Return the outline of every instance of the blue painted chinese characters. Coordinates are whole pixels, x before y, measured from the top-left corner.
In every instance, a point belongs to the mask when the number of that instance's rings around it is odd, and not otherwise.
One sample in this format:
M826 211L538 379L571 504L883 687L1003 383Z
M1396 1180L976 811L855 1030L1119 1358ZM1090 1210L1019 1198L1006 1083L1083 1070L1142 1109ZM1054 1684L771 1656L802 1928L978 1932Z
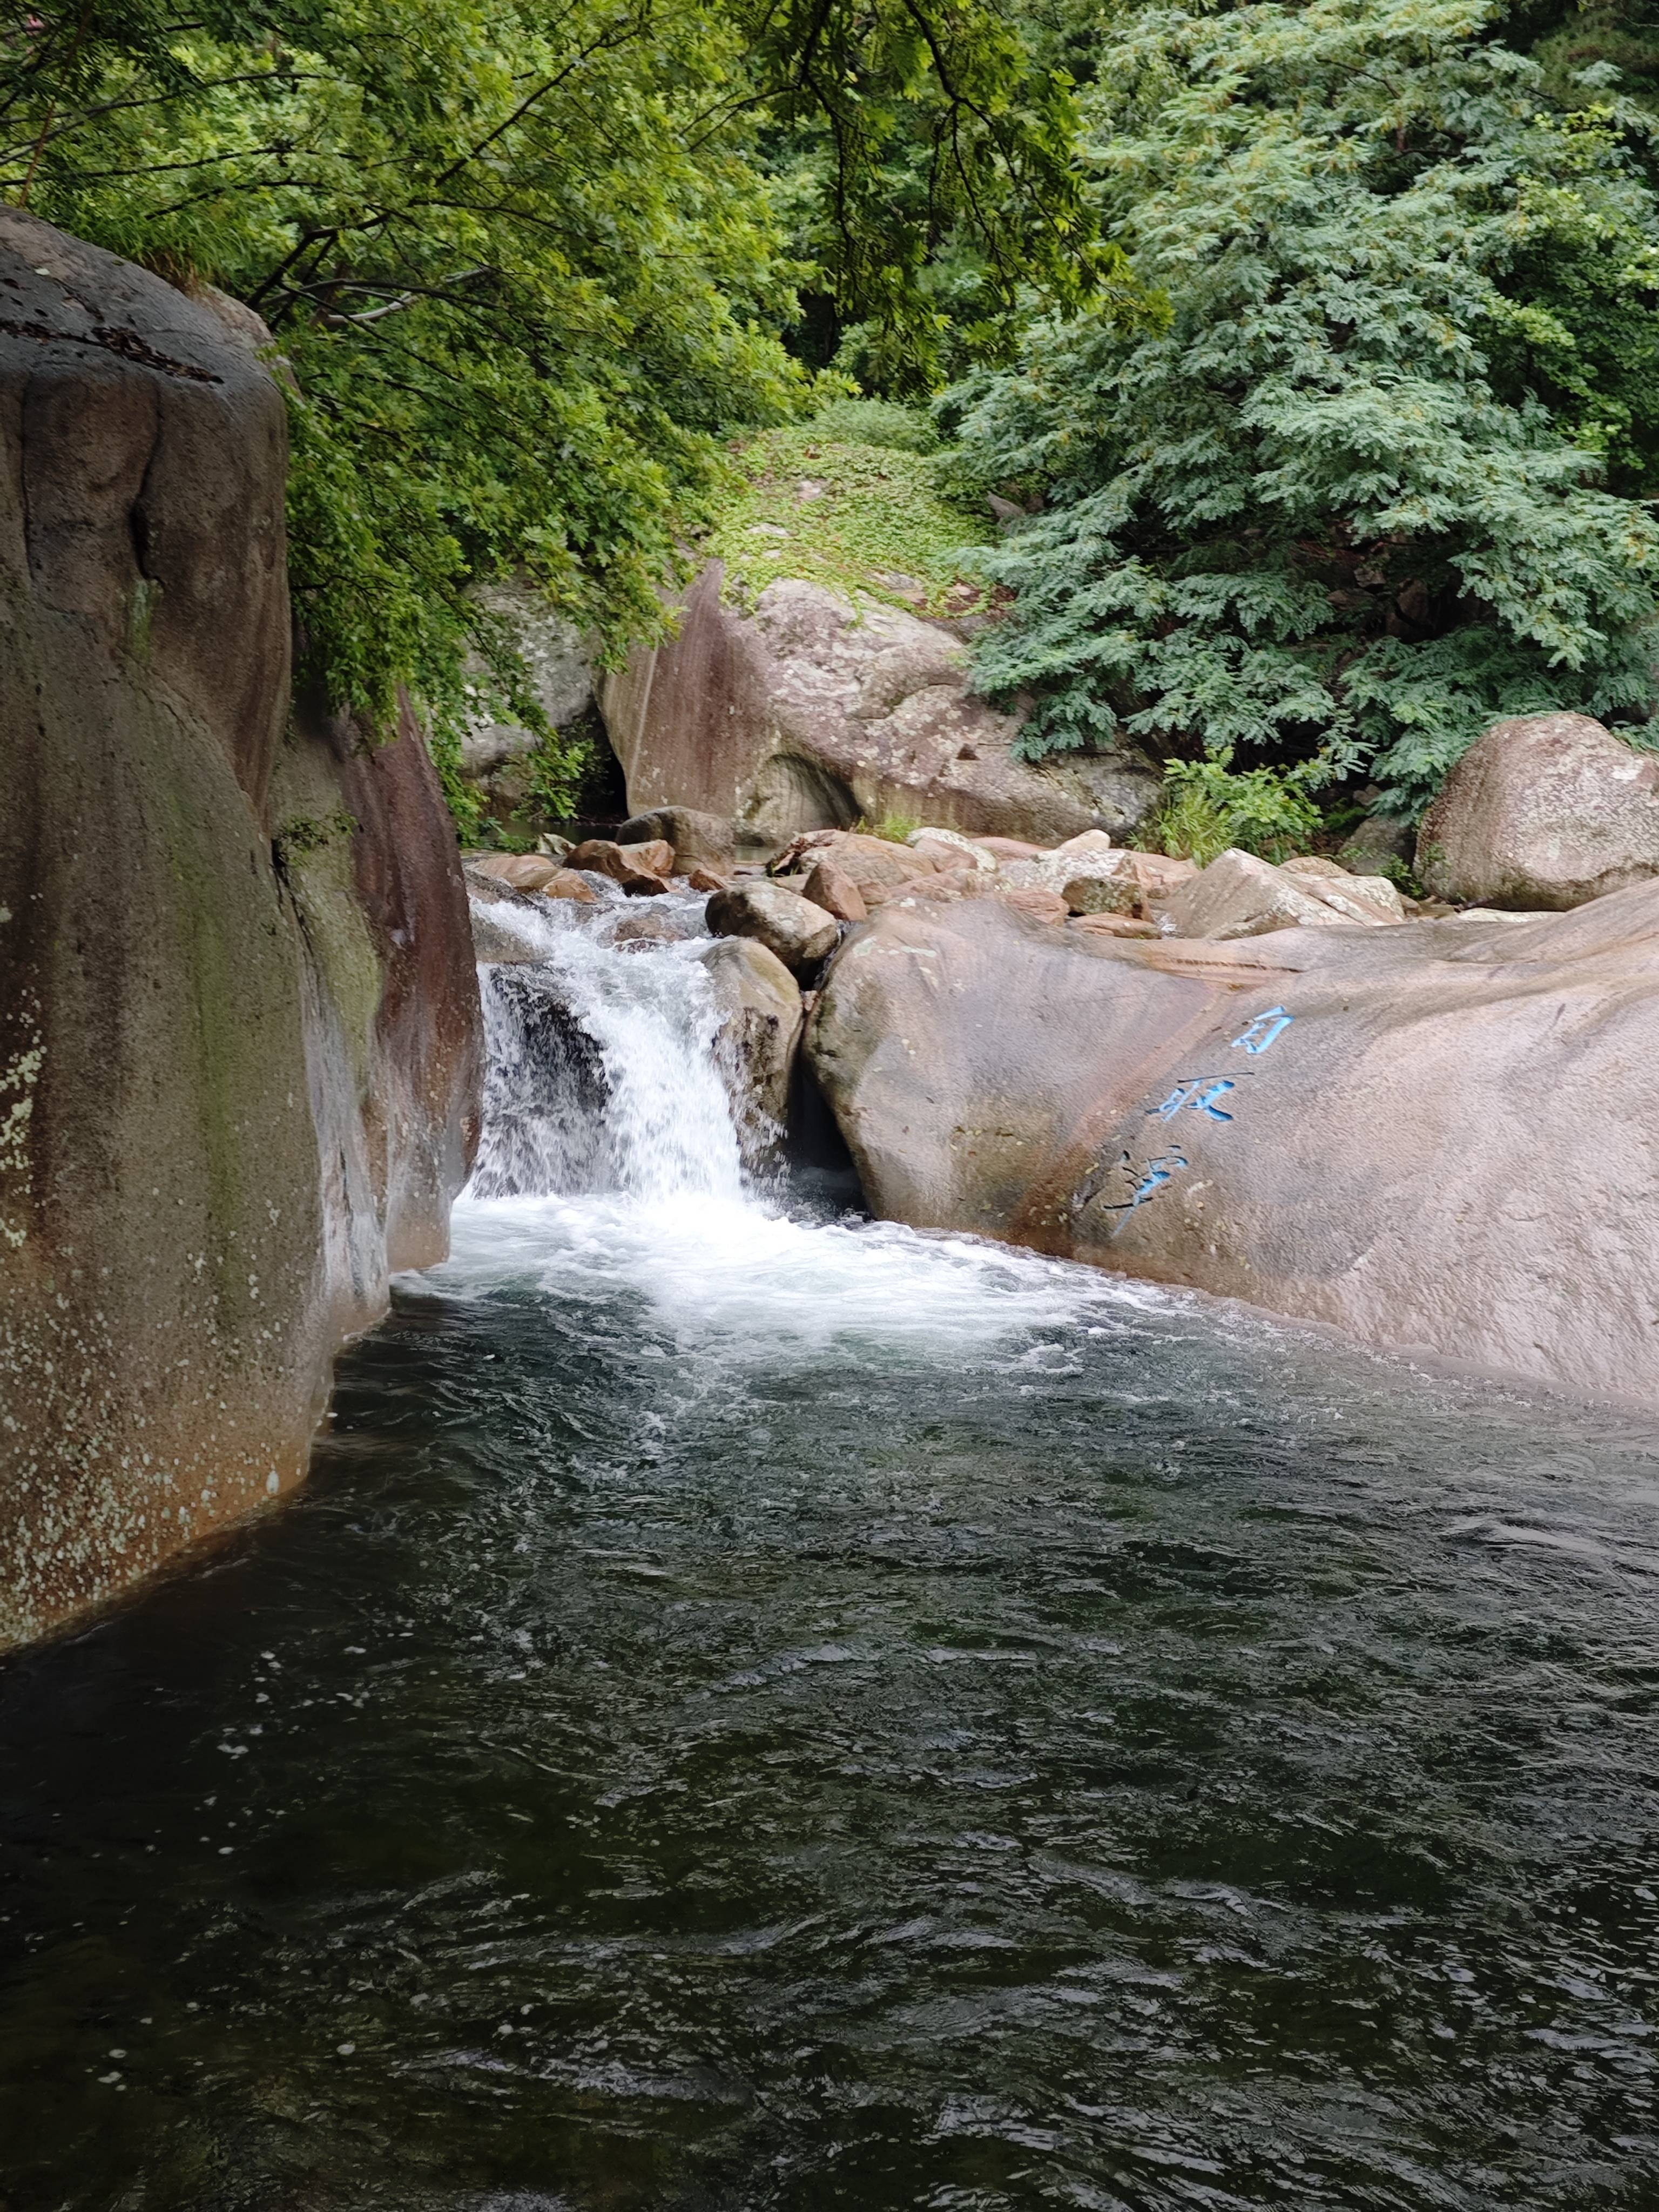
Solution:
M1127 1149L1111 1162L1098 1158L1073 1194L1069 1206L1074 1220L1091 1207L1119 1217L1109 1235L1115 1239L1140 1207L1162 1194L1190 1163L1185 1152L1174 1148L1138 1162ZM1231 1124L1244 1096L1236 1078L1207 1075L1178 1079L1164 1100L1145 1109L1145 1117L1169 1124L1190 1111L1222 1127ZM1283 1006L1274 1006L1250 1018L1229 1047L1255 1060L1268 1051L1296 1019ZM1128 1194L1114 1201L1105 1199L1104 1191L1115 1180Z
M1282 1006L1275 1006L1253 1018L1241 1034L1232 1041L1232 1048L1243 1048L1249 1056L1257 1056L1265 1053L1295 1018Z
M1216 1102L1237 1088L1232 1079L1206 1078L1178 1081L1169 1097L1158 1106L1148 1109L1148 1114L1169 1121L1185 1106L1200 1112L1219 1123L1231 1121L1232 1114L1223 1110Z

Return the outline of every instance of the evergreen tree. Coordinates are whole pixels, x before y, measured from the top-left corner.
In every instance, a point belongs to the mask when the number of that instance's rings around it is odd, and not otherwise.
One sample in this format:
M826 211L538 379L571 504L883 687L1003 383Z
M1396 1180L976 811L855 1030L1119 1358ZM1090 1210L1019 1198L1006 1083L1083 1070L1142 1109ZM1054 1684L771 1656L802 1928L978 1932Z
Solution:
M1418 806L1492 715L1563 706L1640 721L1652 697L1659 534L1647 505L1659 455L1659 205L1631 148L1636 118L1593 85L1576 113L1550 107L1537 64L1498 43L1481 0L1272 0L1216 15L1164 10L1135 20L1103 50L1087 117L1105 220L1157 303L1150 313L1098 313L1036 328L1016 371L985 376L953 396L967 463L978 479L1043 503L993 561L1018 599L981 654L981 678L995 693L1036 695L1024 742L1032 753L1110 740L1121 727L1172 754L1298 764L1303 786L1369 766L1398 803Z

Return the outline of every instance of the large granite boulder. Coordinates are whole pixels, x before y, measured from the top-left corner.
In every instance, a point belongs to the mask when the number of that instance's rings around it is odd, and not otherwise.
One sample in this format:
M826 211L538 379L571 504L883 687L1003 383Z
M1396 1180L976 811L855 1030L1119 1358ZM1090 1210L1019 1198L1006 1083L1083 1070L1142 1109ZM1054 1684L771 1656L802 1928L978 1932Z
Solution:
M752 844L779 846L803 831L897 814L966 831L1007 834L1049 844L1093 827L1123 835L1158 803L1159 773L1137 755L1076 756L1034 766L1012 757L1018 721L997 713L968 690L967 646L955 629L870 599L856 603L807 580L782 580L765 588L747 616L721 604L722 565L711 562L686 595L677 636L603 680L599 703L635 811L682 805L732 817Z
M1659 1141L1647 1089L1659 1018L1659 883L1623 891L1573 914L1516 921L1455 918L1381 928L1297 927L1232 943L1117 940L1080 923L1045 928L994 900L893 903L851 931L828 972L805 1047L878 1214L916 1225L978 1232L1164 1283L1189 1285L1340 1328L1357 1337L1581 1391L1659 1403L1659 1297L1653 1267Z
M290 725L283 399L244 332L160 279L11 210L0 213L0 277L10 303L0 331L0 606L7 641L0 663L0 1643L41 1632L302 1476L339 1341L384 1310L389 1271L438 1258L476 1135L481 1049L477 989L455 845L420 733L410 723L379 747L304 704Z
M1659 756L1636 751L1596 721L1576 714L1549 714L1516 718L1491 728L1460 761L1420 824L1415 872L1431 896L1481 905L1523 910L1570 908L1659 874Z

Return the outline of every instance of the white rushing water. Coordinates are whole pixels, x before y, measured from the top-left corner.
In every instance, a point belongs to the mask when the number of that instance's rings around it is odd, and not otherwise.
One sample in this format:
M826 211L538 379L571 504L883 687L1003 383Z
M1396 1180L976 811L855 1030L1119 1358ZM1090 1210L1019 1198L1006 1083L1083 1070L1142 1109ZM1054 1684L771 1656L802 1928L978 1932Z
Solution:
M727 1092L713 1055L719 1017L703 967L695 957L700 938L630 951L613 935L630 917L623 903L595 908L549 901L544 912L493 908L492 920L507 918L542 956L535 963L490 963L479 970L489 1056L483 1136L470 1194L473 1199L615 1194L646 1208L688 1196L742 1203L744 1178ZM669 920L690 929L699 902L677 900Z
M614 941L639 906L621 901L604 907L490 908L490 919L522 928L541 957L535 964L490 964L481 970L489 1057L485 1128L474 1182L455 1212L447 1282L457 1289L529 1278L550 1292L581 1297L632 1290L684 1346L723 1345L744 1361L842 1340L899 1352L985 1346L1019 1331L1087 1322L1097 1309L1168 1305L1166 1295L966 1237L919 1234L894 1224L820 1218L744 1176L729 1097L714 1054L719 1018L695 937L639 951ZM696 902L676 899L667 918L690 931L700 922Z

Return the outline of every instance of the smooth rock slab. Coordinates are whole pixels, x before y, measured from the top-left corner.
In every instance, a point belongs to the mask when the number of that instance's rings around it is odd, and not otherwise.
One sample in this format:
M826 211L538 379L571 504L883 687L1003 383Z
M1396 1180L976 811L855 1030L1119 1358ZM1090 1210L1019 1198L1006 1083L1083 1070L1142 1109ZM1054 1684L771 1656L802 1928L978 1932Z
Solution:
M990 898L889 907L850 933L817 997L805 1048L878 1214L917 1225L982 1233L1161 1282L1192 1285L1340 1328L1354 1336L1566 1389L1659 1405L1659 1128L1649 1098L1659 1030L1659 884L1629 890L1565 917L1286 931L1234 944L1123 941L1078 925L1054 931Z

